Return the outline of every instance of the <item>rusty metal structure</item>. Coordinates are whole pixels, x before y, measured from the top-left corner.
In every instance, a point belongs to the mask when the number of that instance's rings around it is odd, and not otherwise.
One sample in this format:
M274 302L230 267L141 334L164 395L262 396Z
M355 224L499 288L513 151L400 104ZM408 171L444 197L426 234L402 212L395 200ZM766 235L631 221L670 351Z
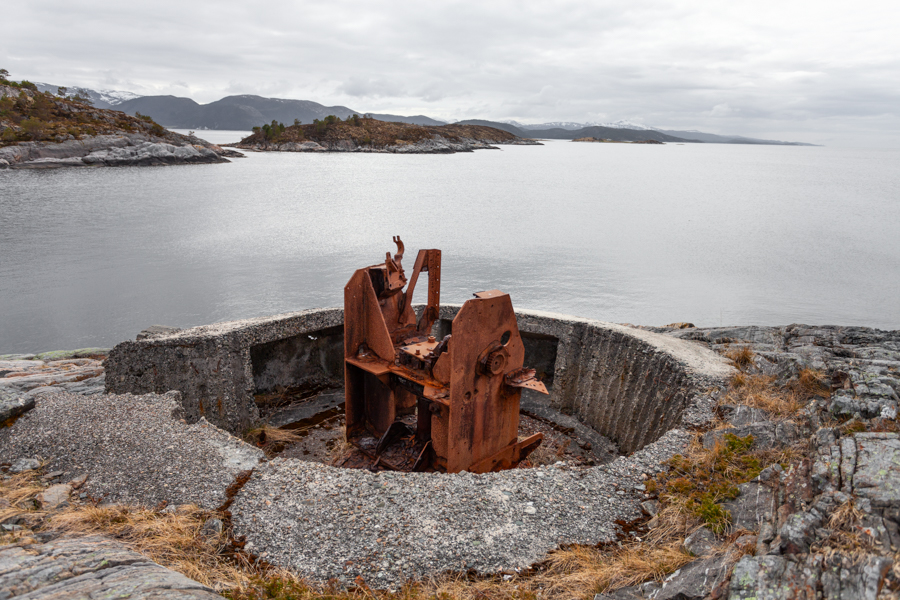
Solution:
M440 311L441 250L420 249L409 281L402 266L405 245L396 235L397 254L387 253L385 262L357 270L344 289L344 327L346 439L378 464L403 470L385 458L390 446L404 443L412 464L409 470L483 473L514 467L542 442L540 433L518 440L520 398L523 387L547 394L546 387L536 378L534 369L523 369L524 350L510 296L497 290L478 292L462 306L452 323L451 333L438 341L431 333ZM428 273L427 303L418 318L411 304L420 274Z

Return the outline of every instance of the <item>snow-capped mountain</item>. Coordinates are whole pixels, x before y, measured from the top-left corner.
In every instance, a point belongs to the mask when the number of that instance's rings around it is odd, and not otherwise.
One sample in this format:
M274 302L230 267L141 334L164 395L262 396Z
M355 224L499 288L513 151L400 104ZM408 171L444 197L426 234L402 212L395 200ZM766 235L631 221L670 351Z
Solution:
M93 105L99 108L109 108L130 100L138 98L142 96L129 91L109 90L96 90L80 87L67 87L66 96L70 97L78 94L91 100ZM38 90L42 92L48 91L53 94L57 94L59 86L45 83L36 83Z
M549 122L537 124L526 124L511 120L510 119L502 122L510 124L524 130L539 130L554 129L575 130L593 126L599 126L618 129L647 130L653 130L655 128L624 120L606 123L602 122L588 122L584 123L574 122Z
M624 120L617 120L619 121L604 123L589 123L588 126L600 126L618 129L645 130L656 130L655 127L648 126L630 121Z

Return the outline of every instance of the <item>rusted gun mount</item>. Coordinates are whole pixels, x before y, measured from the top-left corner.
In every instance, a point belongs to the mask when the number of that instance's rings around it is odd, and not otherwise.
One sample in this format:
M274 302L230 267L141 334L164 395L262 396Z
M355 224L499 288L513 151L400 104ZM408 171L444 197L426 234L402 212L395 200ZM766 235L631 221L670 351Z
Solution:
M514 467L542 442L542 433L518 441L519 407L522 388L548 393L532 369L523 369L524 348L509 295L496 290L480 292L462 306L452 323L452 334L438 340L430 334L439 313L441 250L419 250L407 291L402 290L407 282L402 265L404 245L396 236L397 254L388 253L384 263L357 270L345 288L344 328L346 411L346 439L380 461L382 452L395 438L415 435L417 457L412 470L435 469L451 473L466 471L481 473ZM428 296L426 305L418 319L412 308L412 298L420 273L428 273ZM415 431L398 419L416 412Z

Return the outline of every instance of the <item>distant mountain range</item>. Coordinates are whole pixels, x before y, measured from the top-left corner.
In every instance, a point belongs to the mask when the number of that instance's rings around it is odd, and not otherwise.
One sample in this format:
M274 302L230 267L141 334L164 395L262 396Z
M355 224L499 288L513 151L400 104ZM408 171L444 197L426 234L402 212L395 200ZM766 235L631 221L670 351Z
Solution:
M537 124L525 124L511 120L504 121L523 130L541 130L558 129L575 130L593 126L599 126L617 129L646 130L654 128L624 120L620 120L612 123L588 122L584 123L574 122L552 122Z
M650 129L638 130L598 126L589 126L576 129L565 129L561 127L546 129L534 129L524 130L508 123L482 120L465 120L458 123L487 126L504 130L520 137L527 137L543 139L575 139L587 137L617 141L640 141L653 140L663 142L680 142L684 143L699 141L680 137Z
M125 101L141 97L134 93L125 91L103 90L94 90L86 88L76 87L67 88L66 96L71 97L77 95L89 98L95 107L107 109L117 105ZM53 94L57 94L59 86L42 83L36 83L38 90L42 92L49 92Z
M97 108L113 108L131 115L138 113L152 117L158 123L169 128L191 129L248 130L273 120L292 125L295 119L307 124L332 114L343 119L353 114L370 114L373 118L383 121L439 126L447 123L423 115L405 116L358 111L344 106L325 106L314 101L270 98L253 95L229 96L207 104L200 104L189 98L170 96L141 96L132 92L71 87L67 89L67 96L79 95L90 98ZM603 123L553 122L537 124L524 124L513 121L505 122L471 119L457 123L494 127L524 138L557 139L573 139L589 137L619 141L641 141L721 143L739 144L812 145L798 142L788 142L712 134L689 130L685 131L660 129L626 121ZM37 83L38 90L57 93L58 87L54 85Z

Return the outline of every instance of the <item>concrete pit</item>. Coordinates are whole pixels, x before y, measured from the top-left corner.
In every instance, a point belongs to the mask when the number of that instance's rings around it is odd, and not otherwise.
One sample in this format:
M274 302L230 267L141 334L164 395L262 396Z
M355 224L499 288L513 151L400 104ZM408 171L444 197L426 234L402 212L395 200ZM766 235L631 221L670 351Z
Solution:
M315 579L364 580L387 585L448 570L509 571L528 567L560 544L614 542L625 523L641 517L645 478L662 469L661 463L684 448L690 437L684 429L705 424L712 419L710 390L721 387L734 370L724 358L695 343L635 328L554 314L519 310L516 318L526 346L526 364L536 368L550 388L550 397L523 396L524 424L560 433L563 429L581 451L607 448L607 457L592 456L593 465L565 455L547 465L487 474L396 473L336 468L298 447L257 467L231 505L235 535L246 536L248 548L273 564L289 567ZM342 310L323 309L193 328L117 345L105 363L108 392L141 394L179 389L189 422L201 416L238 436L265 419L277 427L320 419L320 426L310 428L325 447L340 434L342 366ZM446 335L459 306L443 306L434 335ZM610 453L604 441L609 440L618 451Z

